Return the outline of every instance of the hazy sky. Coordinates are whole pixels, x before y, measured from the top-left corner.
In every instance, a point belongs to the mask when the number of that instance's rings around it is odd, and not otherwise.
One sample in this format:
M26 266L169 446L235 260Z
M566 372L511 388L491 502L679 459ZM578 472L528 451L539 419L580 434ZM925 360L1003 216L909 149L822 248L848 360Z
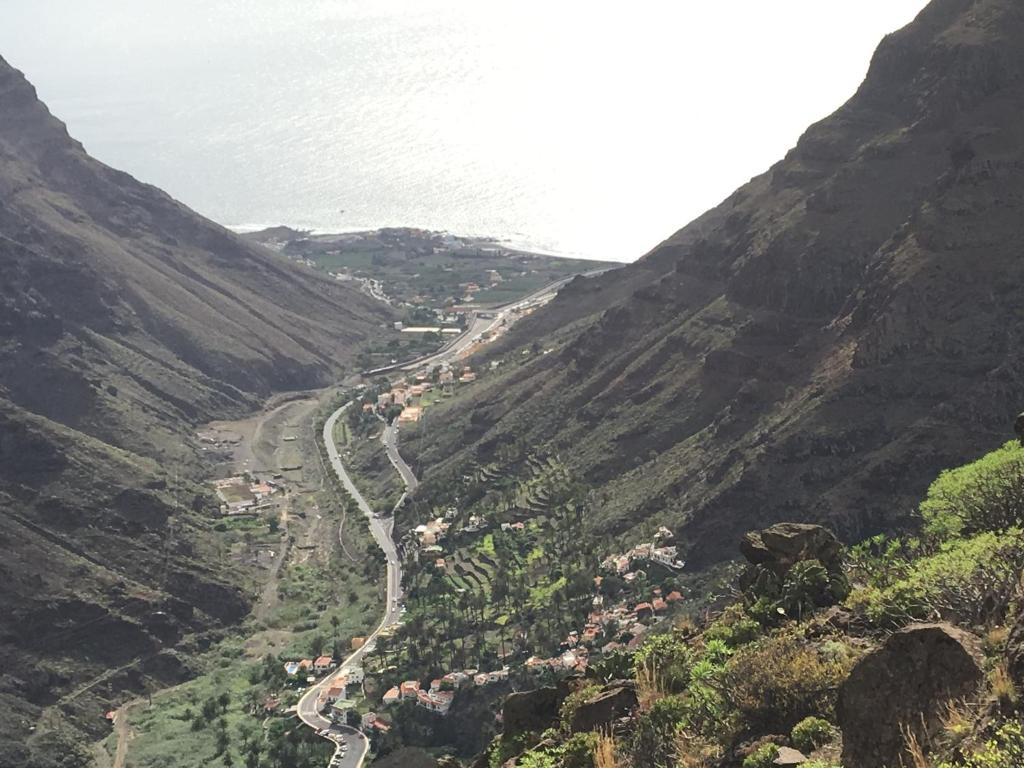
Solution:
M808 125L832 112L857 89L880 38L911 20L925 0L755 0L590 2L466 0L336 0L0 0L0 54L26 73L52 108L97 157L162 187L200 211L228 225L281 222L340 228L382 224L426 225L516 238L555 250L632 259L781 158Z

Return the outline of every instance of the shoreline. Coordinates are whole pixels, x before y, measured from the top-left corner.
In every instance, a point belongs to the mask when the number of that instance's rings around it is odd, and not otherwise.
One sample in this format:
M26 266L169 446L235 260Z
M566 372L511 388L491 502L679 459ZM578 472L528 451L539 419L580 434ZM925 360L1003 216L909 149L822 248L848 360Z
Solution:
M614 260L568 251L560 251L546 246L533 244L528 241L514 237L503 238L491 235L457 233L444 229L437 229L412 225L403 225L368 227L364 226L338 227L313 227L279 223L244 223L240 224L222 224L225 228L238 235L249 236L271 230L289 230L294 233L312 238L326 238L345 236L371 236L386 231L420 232L443 237L447 236L469 245L500 247L521 254L530 254L563 259L625 264L630 262Z

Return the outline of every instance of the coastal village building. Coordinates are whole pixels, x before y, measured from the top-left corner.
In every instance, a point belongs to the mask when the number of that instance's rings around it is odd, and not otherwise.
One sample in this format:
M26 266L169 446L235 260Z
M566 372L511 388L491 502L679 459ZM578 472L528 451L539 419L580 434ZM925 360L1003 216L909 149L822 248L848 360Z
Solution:
M289 661L284 663L284 669L289 676L293 676L301 672L309 672L313 670L314 661L308 659L304 659L299 661Z
M346 686L343 679L342 680L328 687L324 695L324 700L328 703L334 703L341 699L346 699Z
M365 674L363 667L355 667L345 668L343 671L350 685L360 685L364 682Z
M399 423L416 423L420 421L423 412L421 407L417 406L406 406L398 418Z

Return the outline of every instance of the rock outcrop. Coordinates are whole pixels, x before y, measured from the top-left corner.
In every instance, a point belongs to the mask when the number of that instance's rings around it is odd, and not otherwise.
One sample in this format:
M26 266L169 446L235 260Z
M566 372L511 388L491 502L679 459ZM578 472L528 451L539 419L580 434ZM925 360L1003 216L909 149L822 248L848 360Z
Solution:
M830 571L841 568L843 559L844 547L832 532L821 525L784 522L773 525L763 530L748 532L741 541L740 550L750 564L766 566L779 576L783 576L798 562L805 560L818 560Z
M784 522L775 524L763 530L748 532L741 541L740 549L750 564L740 577L739 586L751 603L764 599L778 601L778 607L798 614L810 606L824 607L842 600L850 591L843 565L845 549L832 532L820 525ZM799 562L804 564L803 569L794 569Z
M779 753L773 762L774 765L781 766L794 766L801 765L807 762L807 757L799 751L790 747L783 746L779 748Z
M633 681L614 681L604 686L602 690L583 702L574 713L570 725L572 733L597 730L608 725L618 718L631 714L639 702Z
M542 732L556 721L561 704L566 699L567 691L562 687L547 686L532 690L519 692L511 694L505 699L502 712L503 731L507 736L533 732Z
M838 722L843 734L843 765L847 768L891 768L910 763L907 748L908 739L913 738L924 750L941 727L941 720L949 703L975 695L983 676L977 639L967 633L948 624L915 624L892 635L883 646L860 661L840 688L837 709Z

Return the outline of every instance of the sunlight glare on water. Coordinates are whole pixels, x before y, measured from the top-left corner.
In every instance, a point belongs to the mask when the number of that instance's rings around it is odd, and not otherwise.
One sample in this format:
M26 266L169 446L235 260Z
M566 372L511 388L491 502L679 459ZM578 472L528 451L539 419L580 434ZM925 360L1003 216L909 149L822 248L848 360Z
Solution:
M236 0L221 2L134 0L3 0L0 54L26 73L53 110L93 155L164 189L207 216L234 228L284 223L328 232L404 224L495 237L544 250L599 258L634 259L783 155L807 125L838 107L857 87L880 36L911 20L924 0L792 0L782 3L730 0L715 3L452 0L384 1Z

